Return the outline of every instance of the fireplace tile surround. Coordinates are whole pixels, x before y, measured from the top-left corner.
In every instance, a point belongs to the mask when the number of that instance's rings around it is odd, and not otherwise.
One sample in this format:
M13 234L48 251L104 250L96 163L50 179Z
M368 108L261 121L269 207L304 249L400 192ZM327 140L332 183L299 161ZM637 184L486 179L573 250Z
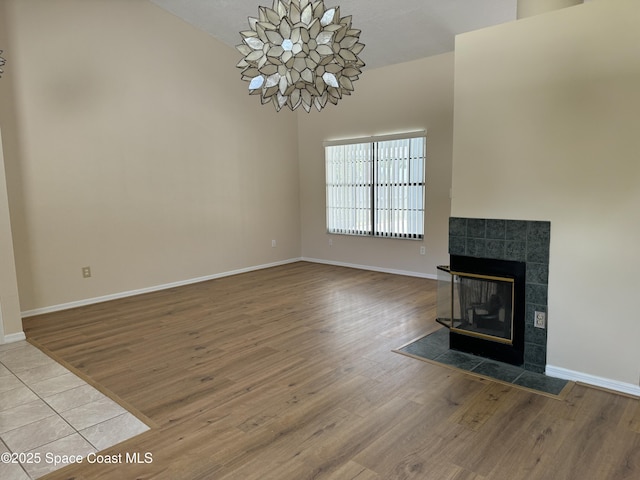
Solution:
M534 221L449 217L449 254L493 259L523 261L526 265L525 298L526 302L525 319L525 338L524 369L543 374L546 366L547 342L547 330L533 327L534 311L547 311L550 233L550 221ZM547 314L547 325L549 319Z

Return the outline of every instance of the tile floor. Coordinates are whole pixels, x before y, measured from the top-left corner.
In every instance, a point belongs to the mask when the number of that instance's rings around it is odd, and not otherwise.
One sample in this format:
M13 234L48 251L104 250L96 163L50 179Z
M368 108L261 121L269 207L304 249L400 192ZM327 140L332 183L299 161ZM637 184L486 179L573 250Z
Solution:
M128 411L26 341L0 345L0 457L0 480L28 480L38 478L58 468L63 468L65 464L54 465L55 455L83 455L100 451L146 431L149 427ZM20 454L27 461L20 463L7 462L7 453Z
M565 380L551 377L526 370L520 367L470 354L449 349L449 330L443 327L435 332L419 339L397 350L406 353L481 375L505 382L553 395L559 395L569 382Z

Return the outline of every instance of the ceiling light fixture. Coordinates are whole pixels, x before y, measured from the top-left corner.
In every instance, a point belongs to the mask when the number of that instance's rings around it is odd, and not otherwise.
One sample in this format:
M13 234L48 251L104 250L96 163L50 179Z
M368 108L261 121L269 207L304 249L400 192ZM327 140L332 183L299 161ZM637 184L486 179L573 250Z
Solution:
M0 78L3 72L4 74L4 72L1 67L2 67L5 65L6 61L1 55L3 52L3 50L0 50Z
M299 0L274 0L272 8L260 6L258 18L248 17L251 30L240 32L244 42L236 47L245 56L236 66L242 69L242 80L249 82L249 94L260 95L263 105L271 101L278 112L285 104L293 111L301 105L308 113L314 105L319 112L329 102L335 104L345 95L350 95L353 90L353 82L358 79L365 64L358 56L365 46L359 42L360 30L351 28L351 16L340 17L340 7L326 8L323 1Z

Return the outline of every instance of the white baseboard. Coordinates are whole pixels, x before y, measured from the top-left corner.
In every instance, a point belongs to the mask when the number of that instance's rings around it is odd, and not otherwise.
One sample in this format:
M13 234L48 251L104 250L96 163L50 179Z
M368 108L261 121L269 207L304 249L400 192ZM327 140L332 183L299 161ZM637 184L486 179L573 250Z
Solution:
M391 269L384 268L373 266L355 264L318 259L314 258L302 257L301 260L313 263L317 263L352 268L371 271L416 277L437 280L437 276L433 274L428 274L420 272Z
M618 381L583 373L549 365L547 365L545 372L549 376L582 383L605 389L640 397L640 386Z
M325 260L304 257L302 258L295 258L268 264L259 265L231 271L165 284L129 291L97 297L25 311L21 312L22 319L23 318L75 308L109 301L133 296L201 282L239 274L273 267L301 261L339 266L379 272L417 277L437 280L437 275L428 274L417 272L383 268L371 266L329 261Z
M202 282L215 279L278 266L296 262L302 260L299 258L295 258L282 261L266 264L248 267L231 271L195 278L129 291L97 297L26 311L21 312L22 318L71 309L79 307L133 296Z
M25 336L24 332L19 332L17 333L16 333L5 335L0 343L3 344L13 343L21 341L26 340L26 336Z

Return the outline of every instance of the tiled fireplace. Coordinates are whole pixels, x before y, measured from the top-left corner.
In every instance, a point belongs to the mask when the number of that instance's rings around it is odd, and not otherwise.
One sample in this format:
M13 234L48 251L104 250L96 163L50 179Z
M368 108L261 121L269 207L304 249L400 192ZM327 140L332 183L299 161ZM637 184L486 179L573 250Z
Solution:
M548 275L550 235L550 222L451 217L449 223L449 255L506 261L523 262L526 268L524 295L524 360L523 367L527 370L544 374L546 360L547 330L534 327L534 312L547 312Z

